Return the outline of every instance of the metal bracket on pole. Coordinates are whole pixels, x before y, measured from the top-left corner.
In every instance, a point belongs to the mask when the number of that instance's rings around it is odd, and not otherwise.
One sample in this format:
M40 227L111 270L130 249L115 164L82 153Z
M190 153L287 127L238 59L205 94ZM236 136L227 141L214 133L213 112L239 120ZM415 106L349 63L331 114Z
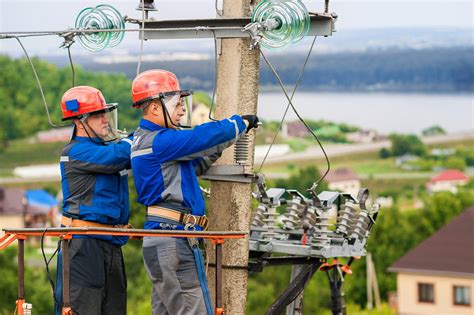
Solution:
M143 34L145 40L158 39L175 39L198 38L234 38L249 38L248 32L242 32L242 29L251 22L250 17L244 18L230 18L208 19L184 20L169 20L157 21L147 20L143 22L145 30ZM310 28L308 36L330 36L335 30L335 15L326 13L310 13ZM132 23L142 24L142 20L128 20Z
M245 173L245 166L239 165L215 165L208 169L206 173L201 176L202 179L218 181L223 181L245 183L252 183L254 180L254 175L249 173Z

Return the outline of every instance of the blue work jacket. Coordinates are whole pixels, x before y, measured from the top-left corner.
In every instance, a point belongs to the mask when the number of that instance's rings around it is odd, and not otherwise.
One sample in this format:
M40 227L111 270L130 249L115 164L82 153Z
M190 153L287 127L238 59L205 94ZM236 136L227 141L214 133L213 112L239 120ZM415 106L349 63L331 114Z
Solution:
M192 129L182 130L176 130L159 126L147 120L142 119L139 127L134 134L131 157L132 170L139 203L149 206L161 203L167 203L189 209L193 215L201 216L205 214L205 203L196 177L210 167L214 161L218 159L223 150L231 145L242 136L247 127L240 116L235 115L230 118L219 121L205 123ZM143 228L148 229L183 229L183 226L175 224L165 220L147 219Z
M75 136L63 149L60 160L61 177L63 196L63 215L71 218L111 225L122 225L128 223L129 215L128 171L130 164L131 139L126 138L116 143L102 144L98 138L81 137ZM91 236L119 245L124 245L129 237L107 236Z

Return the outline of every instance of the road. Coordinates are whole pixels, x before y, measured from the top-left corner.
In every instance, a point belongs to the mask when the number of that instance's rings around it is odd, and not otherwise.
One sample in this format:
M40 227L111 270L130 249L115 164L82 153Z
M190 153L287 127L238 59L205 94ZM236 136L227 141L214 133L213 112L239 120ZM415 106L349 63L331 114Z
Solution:
M334 144L325 146L326 153L331 157L378 151L381 149L390 147L390 141L380 141L382 142L363 144ZM279 156L269 156L265 163L267 165L276 163L293 162L324 158L324 155L319 147L316 146L308 148L305 152L292 153ZM60 181L59 173L48 171L53 167L58 167L57 163L50 165L38 165L30 167L42 168L49 175L32 177L6 177L0 178L0 184L43 182L56 182ZM426 144L437 144L461 141L474 139L474 129L473 131L436 136L426 137L420 139ZM288 174L272 173L267 173L266 178L283 178L288 177ZM255 164L258 168L262 160L255 158ZM392 175L396 177L399 175Z
M383 148L390 148L390 141L381 141L381 142L362 144L337 144L325 145L324 148L328 156L332 157L362 153L378 151ZM276 156L268 157L265 164L269 164L300 161L323 158L325 157L318 145L307 149L306 151L302 152L287 154L280 156ZM428 137L421 137L422 142L428 145L468 140L474 140L474 129L473 131ZM255 164L258 166L262 159L255 159Z

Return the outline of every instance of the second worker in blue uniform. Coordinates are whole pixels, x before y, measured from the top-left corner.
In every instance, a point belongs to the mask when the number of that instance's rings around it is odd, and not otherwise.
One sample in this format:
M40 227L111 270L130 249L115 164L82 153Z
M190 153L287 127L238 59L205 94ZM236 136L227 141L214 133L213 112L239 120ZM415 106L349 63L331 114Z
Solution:
M190 114L189 109L192 104L188 99L193 92L180 89L177 78L173 73L163 70L150 70L137 75L132 85L132 95L134 107L142 109L143 115L139 127L135 132L131 153L132 169L139 202L147 207L145 229L191 229L201 230L207 228L208 220L205 214L205 203L196 177L210 167L214 161L218 159L223 150L237 141L245 132L258 126L258 118L254 115L240 116L236 115L220 121L205 123L190 129L184 129L185 120ZM198 268L202 259L199 249L189 244L185 238L154 237L144 237L143 248L144 261L147 273L153 285L152 302L153 314L212 314L213 312L207 292L208 288L202 268Z

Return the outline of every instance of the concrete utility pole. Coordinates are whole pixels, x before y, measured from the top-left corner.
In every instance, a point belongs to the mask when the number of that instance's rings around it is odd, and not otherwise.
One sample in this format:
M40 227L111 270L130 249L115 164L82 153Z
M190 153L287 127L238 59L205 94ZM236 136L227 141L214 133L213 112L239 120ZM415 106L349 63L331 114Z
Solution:
M221 52L218 62L218 75L216 101L216 118L221 119L236 114L255 114L257 109L259 70L259 54L258 50L249 51L250 39L238 38L234 39L226 38L221 40ZM247 183L241 183L214 181L211 184L211 193L209 214L210 220L210 230L231 231L248 231L251 211L251 185ZM224 269L223 276L223 303L226 314L245 314L247 290L247 271L243 269ZM248 260L248 238L235 241L228 240L224 245L223 264L243 266L247 266ZM259 2L255 0L223 0L223 17L230 18L249 16L251 12L251 6ZM217 163L219 165L234 165L233 149L227 149ZM251 133L249 165L253 165L254 145L255 133ZM214 289L214 268L209 268L209 277L211 293ZM210 261L215 262L214 254L210 253Z

